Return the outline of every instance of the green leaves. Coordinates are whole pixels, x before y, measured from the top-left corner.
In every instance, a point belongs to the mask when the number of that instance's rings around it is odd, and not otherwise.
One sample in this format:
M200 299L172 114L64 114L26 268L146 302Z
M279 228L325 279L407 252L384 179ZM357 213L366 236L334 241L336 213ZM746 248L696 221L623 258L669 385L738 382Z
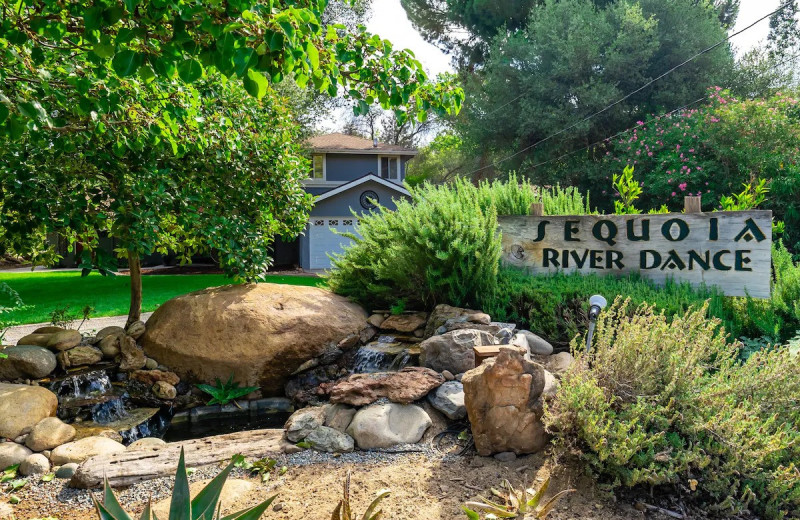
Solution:
M182 80L187 83L192 83L199 79L203 74L203 67L197 60L191 59L186 59L178 65L178 74L181 79Z
M247 71L243 81L244 88L248 93L257 99L263 98L266 94L269 87L268 80L259 72L252 69L247 70Z
M212 396L212 398L207 405L218 404L224 405L236 399L258 390L258 387L239 387L239 383L234 382L234 375L232 372L228 380L225 384L218 378L216 378L217 387L205 384L196 385L196 387Z
M124 50L117 53L113 58L111 63L114 70L120 77L128 77L134 75L142 62L142 56L135 52L130 50Z

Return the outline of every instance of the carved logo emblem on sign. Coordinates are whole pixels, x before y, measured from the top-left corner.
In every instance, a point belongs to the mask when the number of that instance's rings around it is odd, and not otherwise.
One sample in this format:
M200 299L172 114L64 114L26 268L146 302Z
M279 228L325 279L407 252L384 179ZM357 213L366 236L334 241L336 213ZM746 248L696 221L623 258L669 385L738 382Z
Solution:
M724 294L735 296L770 297L772 215L770 211L744 211L682 214L624 215L542 216L511 216L497 218L502 235L503 259L505 263L524 268L533 273L576 272L587 274L622 274L635 273L660 283L669 278L698 285L718 286Z

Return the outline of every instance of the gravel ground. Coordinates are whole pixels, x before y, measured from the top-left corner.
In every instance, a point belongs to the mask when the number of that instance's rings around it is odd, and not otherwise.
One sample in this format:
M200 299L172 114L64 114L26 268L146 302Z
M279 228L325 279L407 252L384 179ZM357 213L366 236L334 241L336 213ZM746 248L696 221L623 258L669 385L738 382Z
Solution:
M656 512L644 514L625 501L616 501L607 494L599 493L591 481L577 471L554 466L544 455L527 456L505 463L471 454L461 457L443 454L425 445L418 444L381 451L360 451L339 455L309 451L278 457L278 464L290 468L284 476L275 475L266 483L242 470L234 469L230 478L250 480L254 485L252 491L232 504L222 506L230 511L251 507L270 496L278 495L272 507L264 516L264 520L328 520L342 493L342 485L348 472L352 473L351 492L352 508L360 516L379 490L389 488L392 494L380 504L388 520L462 520L466 518L461 508L464 502L489 495L491 487L497 487L507 478L517 489L541 482L550 475L553 479L548 495L569 488L578 489L562 501L548 518L552 520L628 520L634 518L662 520L669 518ZM65 480L30 484L16 493L23 501L14 508L15 520L27 520L51 516L63 520L86 520L96 518L91 503L91 491L67 489ZM120 501L131 515L138 516L147 501L157 502L171 496L173 476L140 483L117 491ZM215 477L223 465L198 468L189 476L192 482ZM0 520L2 516L4 498L0 498Z

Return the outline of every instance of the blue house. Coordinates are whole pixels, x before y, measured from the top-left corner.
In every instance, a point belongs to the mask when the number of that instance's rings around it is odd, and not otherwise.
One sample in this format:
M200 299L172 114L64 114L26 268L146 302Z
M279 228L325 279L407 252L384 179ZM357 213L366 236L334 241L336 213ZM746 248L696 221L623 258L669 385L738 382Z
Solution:
M397 209L393 200L410 195L403 185L407 162L416 155L417 150L338 133L332 133L311 138L307 143L311 156L311 170L304 189L317 197L305 232L296 242L284 245L292 248L297 247L297 263L305 270L327 269L332 265L328 254L339 253L350 240L333 232L354 231L358 220L352 214L360 215L374 211L378 205L391 209ZM280 248L276 243L276 261L280 261Z

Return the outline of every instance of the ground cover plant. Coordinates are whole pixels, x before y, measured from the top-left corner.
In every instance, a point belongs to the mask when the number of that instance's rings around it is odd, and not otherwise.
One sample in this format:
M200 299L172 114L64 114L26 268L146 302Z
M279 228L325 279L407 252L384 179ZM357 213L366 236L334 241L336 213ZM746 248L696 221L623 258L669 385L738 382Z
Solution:
M97 272L82 278L78 272L53 272L0 273L0 283L6 283L15 290L27 305L9 310L0 316L10 324L41 323L50 321L54 310L67 307L73 312L78 312L87 305L93 307L92 317L114 316L127 314L130 302L130 278L126 276L100 276ZM143 276L143 311L152 311L164 302L176 296L197 290L231 283L230 279L222 275L208 274L192 275L161 275ZM324 285L324 280L317 277L270 275L266 280L271 283L314 286ZM11 302L4 294L0 294L0 306L8 306Z
M630 301L619 299L599 317L591 354L586 354L582 337L572 343L576 361L562 379L556 399L546 409L545 420L562 452L576 454L610 488L672 484L690 488L707 508L727 515L749 509L768 518L783 518L800 508L800 468L800 432L795 428L800 418L800 364L788 348L763 349L741 363L738 345L727 340L716 319L708 320L705 305L671 318L644 304L632 310Z

